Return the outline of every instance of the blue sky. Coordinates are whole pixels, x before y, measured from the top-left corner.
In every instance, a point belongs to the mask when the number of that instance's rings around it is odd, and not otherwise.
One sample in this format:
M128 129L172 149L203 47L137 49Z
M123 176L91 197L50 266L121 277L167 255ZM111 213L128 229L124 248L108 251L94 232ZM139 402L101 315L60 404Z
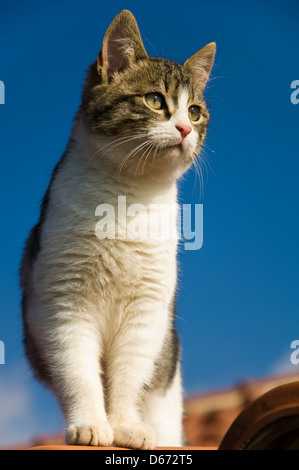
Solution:
M0 313L0 338L6 345L6 365L0 365L0 445L26 440L36 434L61 429L63 421L55 398L32 378L23 356L17 272L24 243L31 226L36 222L40 203L52 170L67 144L73 117L79 105L83 79L87 68L96 58L106 28L117 13L124 8L130 9L136 17L148 53L183 62L208 42L217 41L217 55L212 77L205 92L212 117L204 154L210 167L204 176L204 190L201 196L195 171L190 171L180 183L181 202L204 204L204 242L201 251L182 251L179 256L181 274L178 301L178 328L182 343L185 393L200 392L233 385L237 382L283 371L298 372L298 367L290 363L290 343L298 337L298 184L299 156L298 146L299 106L291 103L291 82L299 79L298 49L299 5L296 0L267 1L263 0L191 2L158 2L116 1L112 2L55 0L48 4L31 0L27 2L11 1L1 6L0 31L0 80L5 83L6 104L0 106L0 151L1 159L0 188L2 253L0 271L1 290Z

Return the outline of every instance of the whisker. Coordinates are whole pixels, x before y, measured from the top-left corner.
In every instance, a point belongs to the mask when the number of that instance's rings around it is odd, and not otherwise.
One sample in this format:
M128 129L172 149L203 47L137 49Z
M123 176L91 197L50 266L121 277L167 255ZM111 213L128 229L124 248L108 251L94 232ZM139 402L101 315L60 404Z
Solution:
M203 155L199 153L199 154L194 153L193 156L194 166L196 170L197 174L199 178L200 187L199 190L199 196L201 199L204 193L204 170L208 176L208 170L205 159Z
M201 148L201 150L199 156L199 157L202 161L204 165L207 172L208 174L208 169L213 172L214 176L215 174L215 173L209 161L204 148Z
M195 173L195 177L194 184L192 192L194 192L196 185L196 177L198 177L199 184L199 188L201 188L201 178L200 171L198 167L197 154L194 153L192 156L192 158L194 165ZM201 193L198 195L201 196Z
M144 175L145 165L146 167L146 162L151 153L152 149L154 148L155 144L153 141L149 147L149 150L147 155L146 155L142 170L142 179Z
M128 136L124 136L120 138L116 139L112 142L110 142L107 144L98 149L97 150L93 155L93 157L97 155L102 151L106 149L107 152L107 150L109 151L118 146L131 141L132 140L141 139L147 136L148 135L144 133L142 134Z
M140 157L134 174L134 178L136 178L140 162L141 162L143 158L151 147L152 142L150 139L148 142L147 140L147 144L146 147L148 146L148 148L146 148L145 149L143 153Z
M148 145L151 141L147 140L149 141L142 142L142 143L138 145L127 154L122 161L117 171L120 174L125 164L128 160L130 158L144 147Z
M143 148L143 146L147 143L143 142L135 147L129 152L126 155L121 162L121 163L118 169L118 173L120 174L125 164L131 156L132 156L136 153L141 149Z

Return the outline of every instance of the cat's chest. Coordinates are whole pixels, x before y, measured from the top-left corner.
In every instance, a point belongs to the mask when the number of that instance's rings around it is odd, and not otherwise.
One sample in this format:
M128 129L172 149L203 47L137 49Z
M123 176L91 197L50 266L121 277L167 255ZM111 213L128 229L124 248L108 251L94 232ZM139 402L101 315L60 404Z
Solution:
M93 261L96 272L95 278L99 283L121 291L129 286L156 285L167 285L173 277L173 274L176 270L176 243L172 241L156 240L137 241L114 239L107 239L98 241L94 248Z
M127 292L133 287L146 285L154 289L161 285L163 289L169 289L174 284L176 275L176 255L177 239L175 231L176 225L176 187L165 190L162 196L157 197L157 192L153 187L112 185L112 178L75 167L77 160L72 165L70 160L58 175L53 185L45 224L43 230L43 238L45 249L43 256L44 262L55 263L59 260L59 272L71 269L79 277L84 277L85 285L92 287L92 291L103 290L120 293ZM73 179L68 177L73 173Z

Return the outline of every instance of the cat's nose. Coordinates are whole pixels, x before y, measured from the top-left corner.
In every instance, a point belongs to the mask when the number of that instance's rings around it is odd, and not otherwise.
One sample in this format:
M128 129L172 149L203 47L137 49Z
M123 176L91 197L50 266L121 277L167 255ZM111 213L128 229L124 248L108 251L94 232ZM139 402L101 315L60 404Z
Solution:
M183 139L192 131L192 127L191 127L187 125L177 124L176 127L179 132L180 132Z

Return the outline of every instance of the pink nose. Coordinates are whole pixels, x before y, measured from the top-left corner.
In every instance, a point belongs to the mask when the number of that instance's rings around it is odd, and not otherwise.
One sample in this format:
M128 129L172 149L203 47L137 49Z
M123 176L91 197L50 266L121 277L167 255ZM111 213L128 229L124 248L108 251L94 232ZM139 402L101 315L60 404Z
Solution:
M183 125L179 124L177 125L176 126L176 127L181 134L182 138L184 139L192 130L193 129L189 126L187 125Z

